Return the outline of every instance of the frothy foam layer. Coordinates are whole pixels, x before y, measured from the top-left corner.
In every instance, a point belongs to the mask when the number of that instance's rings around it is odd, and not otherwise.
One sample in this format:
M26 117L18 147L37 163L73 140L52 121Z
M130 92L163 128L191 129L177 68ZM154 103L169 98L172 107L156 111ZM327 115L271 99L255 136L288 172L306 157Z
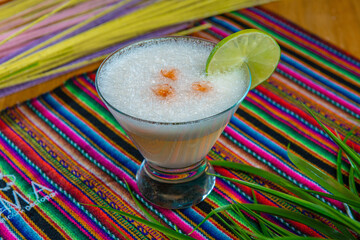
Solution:
M103 65L97 77L98 88L104 99L116 109L128 115L150 121L163 122L179 122L192 121L208 117L224 111L238 102L246 92L248 85L245 72L238 70L229 73L208 77L205 74L206 61L214 45L192 40L178 40L170 39L166 41L153 41L148 44L144 44L138 47L132 47L116 53Z

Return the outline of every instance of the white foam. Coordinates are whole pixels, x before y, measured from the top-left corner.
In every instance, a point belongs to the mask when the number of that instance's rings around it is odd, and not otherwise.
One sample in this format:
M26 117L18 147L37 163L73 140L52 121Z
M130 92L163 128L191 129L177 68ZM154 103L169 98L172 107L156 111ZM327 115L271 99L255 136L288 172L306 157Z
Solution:
M97 77L98 88L107 102L120 111L134 117L150 121L163 122L180 122L197 120L214 115L223 111L237 103L240 98L244 95L248 84L244 76L245 74L239 70L230 73L207 77L205 75L205 69L206 61L212 49L213 45L207 45L192 41L168 40L170 41L149 44L139 47L134 47L113 55L102 67ZM164 83L171 85L175 92L174 96L165 100L156 96L152 90L153 86ZM197 81L209 81L213 87L211 91L204 93L195 94L190 85ZM178 79L174 81L163 77L159 72L163 69L168 70L174 68L179 70Z

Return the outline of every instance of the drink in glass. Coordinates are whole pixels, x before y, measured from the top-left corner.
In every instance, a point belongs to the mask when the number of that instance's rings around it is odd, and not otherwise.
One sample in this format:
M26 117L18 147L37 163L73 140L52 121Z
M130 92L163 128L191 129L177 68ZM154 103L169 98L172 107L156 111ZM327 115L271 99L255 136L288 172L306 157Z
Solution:
M206 156L245 96L249 90L250 84L250 73L246 65L241 66L233 71L206 76L205 71L206 60L215 44L202 39L187 37L165 37L142 41L120 49L107 58L99 68L96 79L96 89L110 111L145 158L137 174L137 184L142 195L151 202L159 206L172 209L189 207L202 201L213 189L215 182L214 176L207 175L206 172L214 172L207 160Z

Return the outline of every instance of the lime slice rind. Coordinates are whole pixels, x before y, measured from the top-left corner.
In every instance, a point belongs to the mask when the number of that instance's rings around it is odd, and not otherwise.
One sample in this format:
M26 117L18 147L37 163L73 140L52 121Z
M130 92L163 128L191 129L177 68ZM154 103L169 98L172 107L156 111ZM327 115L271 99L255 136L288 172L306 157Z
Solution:
M244 62L246 62L251 72L252 78L252 84L250 89L252 89L270 77L278 65L280 58L280 48L276 41L268 34L262 31L255 29L246 29L230 35L219 42L213 49L208 58L206 65L206 74L213 74L221 72L231 71L231 69L238 67Z

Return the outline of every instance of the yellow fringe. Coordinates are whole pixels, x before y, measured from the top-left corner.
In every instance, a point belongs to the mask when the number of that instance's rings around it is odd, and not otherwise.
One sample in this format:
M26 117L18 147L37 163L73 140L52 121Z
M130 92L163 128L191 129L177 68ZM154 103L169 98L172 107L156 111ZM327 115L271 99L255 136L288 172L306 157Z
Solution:
M131 0L127 0L121 2L85 21L67 30L1 65L0 66L0 88L7 87L33 80L38 78L73 69L101 60L104 56L67 67L62 66L77 59L108 47L115 44L158 29L172 25L204 18L222 13L271 1L272 0L260 0L256 1L246 0L159 0L145 7L118 18L95 27L51 46L49 44L78 29L88 23L122 6ZM34 4L39 3L41 0L27 0L18 6L14 5L13 2L20 2L15 0L7 7L2 6L0 9L0 17L6 8L14 14L20 11L24 11L30 2ZM65 7L69 4L78 4L82 0L70 0L70 1L30 24L32 26ZM179 35L184 35L210 27L209 25L197 27L177 33ZM25 31L23 29L15 35L18 35Z

